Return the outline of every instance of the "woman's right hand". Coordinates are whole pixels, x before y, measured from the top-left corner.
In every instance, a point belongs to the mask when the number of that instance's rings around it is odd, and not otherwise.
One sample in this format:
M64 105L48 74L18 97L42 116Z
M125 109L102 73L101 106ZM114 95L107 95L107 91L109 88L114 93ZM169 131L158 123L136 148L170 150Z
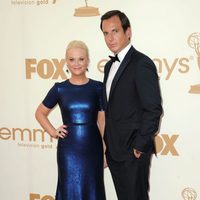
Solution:
M59 137L63 139L63 138L67 137L68 133L66 129L68 127L65 125L63 125L61 126L55 130L55 134L51 136L54 138L58 139Z

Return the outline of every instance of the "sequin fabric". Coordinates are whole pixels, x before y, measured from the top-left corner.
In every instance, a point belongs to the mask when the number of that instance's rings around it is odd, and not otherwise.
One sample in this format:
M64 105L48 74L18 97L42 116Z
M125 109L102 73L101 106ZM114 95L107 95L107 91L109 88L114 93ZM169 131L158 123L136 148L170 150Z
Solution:
M58 142L57 151L58 177L58 182L55 200L106 200L103 179L103 150L101 136L97 124L97 119L98 111L103 110L102 95L102 84L101 82L90 79L89 82L83 85L73 85L67 80L61 83L57 83L52 87L43 101L44 105L49 108L53 108L57 104L59 105L61 112L63 124L67 125L68 136L63 139L59 138Z

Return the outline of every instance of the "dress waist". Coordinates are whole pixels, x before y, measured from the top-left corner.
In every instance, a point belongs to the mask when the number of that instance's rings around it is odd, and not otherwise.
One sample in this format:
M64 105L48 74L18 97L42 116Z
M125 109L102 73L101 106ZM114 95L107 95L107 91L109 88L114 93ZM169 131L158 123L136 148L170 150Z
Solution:
M74 126L81 125L94 126L95 125L96 127L97 123L98 122L65 122L64 124L67 126Z

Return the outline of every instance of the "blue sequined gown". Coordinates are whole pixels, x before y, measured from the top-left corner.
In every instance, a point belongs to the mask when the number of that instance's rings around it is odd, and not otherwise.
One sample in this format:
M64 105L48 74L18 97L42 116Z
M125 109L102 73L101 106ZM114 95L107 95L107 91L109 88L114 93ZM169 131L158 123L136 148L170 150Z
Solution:
M63 124L67 125L68 136L65 139L59 138L58 142L57 151L58 175L58 182L56 196L56 200L105 200L105 193L103 179L103 151L101 135L97 126L97 112L103 110L102 99L102 83L89 78L89 82L83 85L73 85L67 80L61 83L57 83L52 87L43 101L43 103L47 108L53 108L57 103L60 108L62 116Z

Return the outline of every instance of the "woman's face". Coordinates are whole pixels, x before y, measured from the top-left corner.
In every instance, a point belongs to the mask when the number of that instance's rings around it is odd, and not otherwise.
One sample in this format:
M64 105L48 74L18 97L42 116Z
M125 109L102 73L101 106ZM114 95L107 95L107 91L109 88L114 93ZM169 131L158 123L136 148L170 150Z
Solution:
M87 55L86 50L79 48L72 48L67 51L66 60L66 61L68 68L72 75L79 76L84 75L88 66L89 62Z

